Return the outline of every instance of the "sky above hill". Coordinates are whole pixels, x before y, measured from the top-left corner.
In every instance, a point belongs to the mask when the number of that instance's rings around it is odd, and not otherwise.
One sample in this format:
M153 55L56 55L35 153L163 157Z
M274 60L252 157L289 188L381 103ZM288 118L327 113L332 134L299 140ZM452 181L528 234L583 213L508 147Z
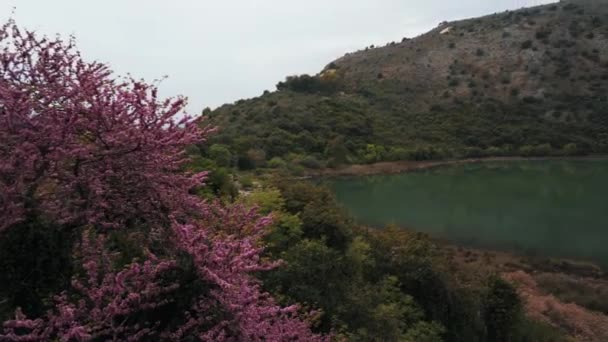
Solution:
M381 45L407 37L413 37L434 28L442 21L474 17L506 10L555 2L551 0L342 0L311 0L303 1L281 0L122 0L87 1L76 0L1 0L0 13L2 21L10 18L13 6L15 11L14 17L19 25L46 34L76 35L79 48L86 58L106 62L119 74L131 73L135 77L151 81L166 76L170 77L161 83L161 94L167 96L181 94L189 97L189 113L198 114L205 106L214 107L240 99L258 96L265 90L274 90L276 83L288 75L319 72L326 64L348 52L356 51L372 44Z

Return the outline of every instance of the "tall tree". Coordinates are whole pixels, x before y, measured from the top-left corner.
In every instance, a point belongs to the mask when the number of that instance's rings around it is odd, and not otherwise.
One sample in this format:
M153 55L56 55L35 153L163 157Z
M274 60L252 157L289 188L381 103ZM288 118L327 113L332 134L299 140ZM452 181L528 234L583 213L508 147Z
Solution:
M18 28L12 21L0 28L0 240L9 232L16 234L36 221L38 229L53 225L77 234L73 258L78 265L72 274L71 286L54 296L46 314L31 320L18 308L15 319L4 322L0 340L5 341L172 340L254 341L321 340L326 338L311 333L307 319L296 307L280 308L268 294L261 291L258 282L249 273L277 267L277 263L266 263L261 260L260 238L269 219L240 207L228 207L200 200L192 189L203 185L206 173L186 173L182 171L187 159L184 151L187 146L203 142L209 131L196 119L181 114L186 102L184 98L158 99L156 86L129 78L113 78L106 64L84 62L72 40L50 39ZM118 243L112 239L130 240L132 250L117 247Z

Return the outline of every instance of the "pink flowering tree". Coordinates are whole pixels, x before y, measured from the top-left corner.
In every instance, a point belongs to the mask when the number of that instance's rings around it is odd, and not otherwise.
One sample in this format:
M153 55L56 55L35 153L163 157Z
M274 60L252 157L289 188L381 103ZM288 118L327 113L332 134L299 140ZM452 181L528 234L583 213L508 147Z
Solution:
M115 79L105 64L83 61L71 40L41 38L10 23L0 28L0 241L7 234L17 234L32 221L44 222L80 236L73 247L74 268L71 284L51 297L46 313L36 317L27 317L27 313L17 308L15 316L2 324L0 341L116 341L163 340L246 341L325 340L310 331L311 313L303 313L296 307L280 307L250 274L279 266L261 259L261 238L270 219L236 206L229 207L201 201L192 190L203 185L205 173L187 173L183 171L187 158L185 147L203 142L209 130L194 118L181 115L185 102L184 98L158 99L156 86L132 79Z

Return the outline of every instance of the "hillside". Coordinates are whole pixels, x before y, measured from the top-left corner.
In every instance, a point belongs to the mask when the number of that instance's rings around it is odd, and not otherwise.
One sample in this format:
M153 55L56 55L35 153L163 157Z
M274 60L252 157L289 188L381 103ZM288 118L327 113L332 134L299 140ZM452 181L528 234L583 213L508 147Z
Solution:
M277 85L277 91L206 112L211 122L221 128L212 143L226 145L242 169L270 164L274 167L297 163L309 169L342 164L411 159L415 160L508 155L569 155L608 152L608 3L603 1L571 0L554 4L496 14L474 19L443 23L433 30L418 37L350 53L332 62L318 74L289 77Z

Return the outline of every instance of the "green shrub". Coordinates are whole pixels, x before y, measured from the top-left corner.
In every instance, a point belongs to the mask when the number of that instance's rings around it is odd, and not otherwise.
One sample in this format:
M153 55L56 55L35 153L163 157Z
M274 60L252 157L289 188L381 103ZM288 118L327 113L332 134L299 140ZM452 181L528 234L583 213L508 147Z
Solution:
M527 145L525 145L521 147L520 147L519 151L522 156L531 157L537 157L548 156L552 154L553 150L550 144L542 144L533 146Z
M282 158L278 157L273 157L268 163L268 167L275 169L284 168L285 168L287 164L286 163Z
M551 325L529 319L524 318L514 327L514 331L517 337L516 341L545 342L572 342L572 340L561 335L558 329Z
M577 144L573 143L569 143L564 146L562 150L563 154L567 156L575 156L580 154L581 152L578 147Z
M425 147L417 147L409 151L409 155L407 159L412 160L419 161L430 160L434 160L443 158L442 154L443 150L432 147L423 146Z
M267 215L273 212L278 212L282 210L284 206L285 202L279 190L272 188L267 189L261 189L254 191L246 196L240 198L239 201L250 207L256 206L259 213L263 215Z
M246 153L246 157L251 164L252 164L253 168L256 168L265 166L266 160L266 153L264 150L260 149L249 149Z
M466 147L464 150L464 156L467 158L480 158L485 156L485 151L482 149L478 147L473 147L475 146L471 147Z
M302 165L289 163L287 167L290 173L296 176L303 176L305 173L305 169Z
M523 314L521 301L514 287L497 276L490 278L489 283L487 286L487 291L482 299L484 309L483 313L489 341L511 341L516 335L515 328L521 320Z
M488 147L483 153L484 155L492 157L497 156L502 156L506 155L505 151L498 147L492 146L490 147Z
M288 76L285 81L279 82L276 87L278 91L289 90L297 92L310 93L323 93L330 94L336 91L338 87L338 84L335 78L322 78L305 74L298 76Z
M389 148L386 154L386 160L391 161L397 161L409 159L408 158L410 154L410 151L404 148L400 147L392 147L394 148Z
M214 144L209 147L209 156L218 166L223 167L228 167L232 166L233 162L233 158L228 146L220 144Z
M225 168L219 168L211 169L206 183L208 185L201 190L206 191L211 190L213 195L217 197L222 197L235 198L237 194L238 190L233 182L231 173Z
M440 324L435 322L425 322L421 321L415 325L415 326L408 330L403 339L404 342L440 342L444 341L442 336L446 333L446 329Z
M243 189L248 190L249 190L253 189L254 181L253 183L253 179L251 176L247 176L243 175L238 178L239 182L243 188Z
M331 320L345 301L345 296L348 291L348 265L339 252L329 247L319 240L303 240L282 253L280 257L284 260L285 265L271 272L263 274L264 286L274 292L280 291L282 297L287 298L294 302L315 304L322 308L324 313L321 323L321 329L327 330L331 329Z
M300 165L306 168L311 169L318 169L323 168L323 164L316 158L312 156L306 156L305 158L300 161Z
M364 150L360 150L358 153L362 159L364 163L373 163L381 161L386 157L387 151L383 146L379 146L371 144L367 144Z

